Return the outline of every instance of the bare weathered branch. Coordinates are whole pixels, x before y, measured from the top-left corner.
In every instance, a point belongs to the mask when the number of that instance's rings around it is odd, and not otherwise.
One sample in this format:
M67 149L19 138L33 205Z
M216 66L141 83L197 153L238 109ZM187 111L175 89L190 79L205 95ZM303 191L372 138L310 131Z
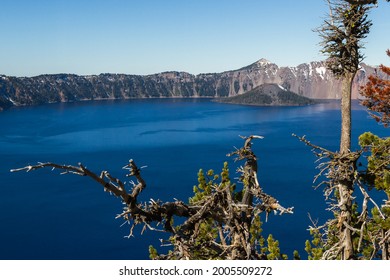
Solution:
M171 236L169 242L174 248L169 254L156 256L160 259L224 258L229 259L259 259L261 254L257 252L255 247L257 243L253 243L251 229L254 217L264 212L268 215L272 211L282 214L293 214L293 207L284 208L277 199L263 192L257 177L257 159L251 148L253 139L263 139L261 136L252 135L248 137L240 137L245 140L243 147L230 154L236 156L236 160L245 160L245 165L240 171L240 180L244 185L242 200L237 200L237 194L233 192L234 185L226 178L222 179L220 184L213 183L208 185L209 190L207 194L192 203L187 204L181 201L166 202L150 199L148 203L139 203L139 197L146 187L146 183L141 174L141 170L132 159L122 168L130 171L126 176L133 177L137 180L128 185L105 170L101 171L98 175L81 164L77 166L67 165L60 165L53 163L41 163L11 170L13 172L27 171L28 172L42 168L49 167L63 171L61 174L74 174L89 177L101 185L105 191L109 192L120 198L125 205L122 212L115 217L122 218L130 227L128 237L132 237L136 225L141 225L141 234L146 230L169 232ZM183 224L178 225L173 224L174 217L185 217ZM206 225L215 228L215 237L213 231L206 232L201 228ZM257 202L252 202L255 197Z

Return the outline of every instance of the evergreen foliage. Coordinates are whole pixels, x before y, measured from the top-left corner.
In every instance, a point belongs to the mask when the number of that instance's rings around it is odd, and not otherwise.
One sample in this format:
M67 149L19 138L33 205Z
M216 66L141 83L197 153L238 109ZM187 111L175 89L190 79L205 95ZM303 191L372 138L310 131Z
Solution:
M372 24L370 20L368 20L368 12L372 7L371 3L367 4L347 3L347 1L339 0L330 3L330 15L328 19L324 20L324 23L317 31L322 39L322 52L328 57L327 62L327 66L333 73L337 77L343 77L349 73L355 73L359 68L359 63L363 60L364 56L361 52L362 47L362 39L366 38L370 30Z
M381 138L369 132L359 135L359 143L361 147L358 151L345 154L328 151L312 144L302 137L301 140L312 147L320 160L319 168L321 169L318 179L324 174L327 180L321 182L318 186L324 186L324 194L329 203L329 209L333 214L333 218L329 219L324 225L319 226L315 223L310 227L311 241L306 241L305 248L309 259L342 259L343 240L338 232L343 225L350 229L353 252L351 259L390 259L390 252L389 248L390 242L390 137ZM359 200L355 193L351 209L351 218L348 224L343 219L339 202L341 198L337 185L340 180L340 176L352 184L354 190L360 191L363 201L359 205ZM379 197L386 198L381 202L377 201L372 197Z
M231 183L229 172L228 163L225 162L220 174L215 174L214 170L209 170L205 173L201 168L198 173L198 185L194 186L193 191L194 195L189 198L189 205L196 206L204 205L209 199L212 194L221 190L229 190L230 195L233 199L232 204L238 204L241 202L245 188L248 183L248 178L242 180L243 184L243 189L236 191L236 184ZM230 237L223 230L223 225L218 221L212 218L207 218L199 224L198 234L194 243L196 250L192 250L192 259L204 260L205 259L212 259L217 260L222 258L219 250L214 250L209 246L203 246L211 243L228 245ZM270 233L266 239L262 234L262 228L263 224L260 215L256 215L251 218L249 233L250 238L249 242L258 258L270 260L287 259L287 255L281 253L279 243ZM149 250L151 259L158 259L160 257L155 248L150 246ZM172 247L174 242L172 239Z

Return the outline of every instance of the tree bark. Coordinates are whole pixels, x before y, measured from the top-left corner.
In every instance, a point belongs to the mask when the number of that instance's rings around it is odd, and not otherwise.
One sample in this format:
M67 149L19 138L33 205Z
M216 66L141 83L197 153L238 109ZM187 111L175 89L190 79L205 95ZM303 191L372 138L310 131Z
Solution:
M342 259L347 260L352 259L354 252L352 240L352 233L350 229L346 225L351 225L352 201L352 184L349 182L340 182L339 186L340 204L340 210L341 208L339 220L340 234L340 240L342 240L342 248L343 246Z
M340 153L349 152L351 147L351 99L352 83L356 73L347 73L344 77L342 83L341 111L341 120L342 118L341 127L341 134L340 149Z
M353 180L344 180L339 182L338 186L340 198L339 197L340 213L339 221L340 233L339 239L343 241L343 246L342 259L347 260L352 258L354 253L352 238L352 231L344 224L350 225L351 221L352 208ZM342 154L350 152L351 146L351 95L352 83L356 73L349 73L344 76L342 83L341 113L341 129L340 152Z

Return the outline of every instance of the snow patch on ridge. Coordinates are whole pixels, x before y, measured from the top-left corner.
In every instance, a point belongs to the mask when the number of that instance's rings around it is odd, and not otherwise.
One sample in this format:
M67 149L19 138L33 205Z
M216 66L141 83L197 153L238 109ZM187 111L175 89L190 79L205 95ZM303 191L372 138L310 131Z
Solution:
M318 67L315 69L318 74L319 74L322 79L326 78L324 76L326 72L326 67L320 66L322 67Z
M8 100L14 104L12 105L18 106L18 103L13 100L13 99L9 97Z
M269 64L271 64L271 62L266 59L263 58L259 60L258 59L257 64L261 66L265 66Z
M286 91L287 91L284 87L278 84L278 87L283 90Z

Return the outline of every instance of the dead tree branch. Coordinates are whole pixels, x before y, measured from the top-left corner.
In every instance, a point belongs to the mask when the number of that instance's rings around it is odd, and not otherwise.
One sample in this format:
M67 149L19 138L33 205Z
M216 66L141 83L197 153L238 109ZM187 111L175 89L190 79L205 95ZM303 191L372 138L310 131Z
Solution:
M210 193L195 203L188 204L178 200L171 202L163 202L150 199L148 203L139 203L139 197L146 187L146 183L141 174L141 170L132 159L123 168L129 171L127 177L133 177L137 180L129 185L111 175L108 171L103 171L98 175L85 167L81 163L77 166L56 164L50 162L33 165L11 170L11 172L17 172L24 171L28 172L47 167L60 170L62 174L73 174L89 177L102 186L104 190L109 192L120 198L125 206L122 212L115 218L123 218L130 226L129 237L133 236L133 230L138 225L142 225L142 232L147 229L157 231L163 231L171 234L169 241L174 249L166 255L158 255L158 259L192 259L196 258L205 259L213 258L236 259L260 259L260 253L256 251L255 246L251 240L251 228L254 217L264 212L268 213L272 211L282 214L293 214L293 207L284 207L273 197L263 192L258 181L257 172L257 159L251 148L252 140L263 138L260 136L253 135L248 137L241 137L245 140L244 146L229 155L235 155L237 160L245 160L245 166L240 170L241 174L240 180L244 185L242 201L236 201L236 194L232 192L233 188L231 183L223 180L218 184L214 183L210 187ZM201 234L201 227L207 224L216 228L216 237L210 232ZM180 225L173 225L174 217L182 217L186 220Z

